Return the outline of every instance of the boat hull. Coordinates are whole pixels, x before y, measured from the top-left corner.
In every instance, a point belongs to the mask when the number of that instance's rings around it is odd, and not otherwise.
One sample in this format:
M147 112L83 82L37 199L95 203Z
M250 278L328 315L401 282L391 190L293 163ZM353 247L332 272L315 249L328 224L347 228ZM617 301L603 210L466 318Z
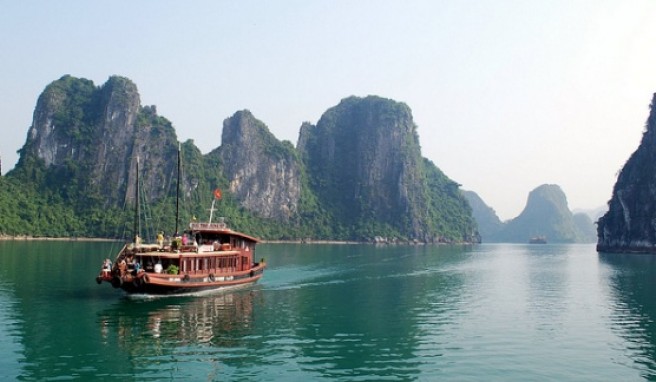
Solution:
M97 279L99 283L106 282L110 283L115 288L120 288L128 294L134 294L160 296L169 295L182 295L236 288L242 287L254 284L262 277L265 266L264 264L259 264L248 271L231 274L224 274L215 276L212 274L193 277L186 275L173 275L157 274L142 272L135 275L128 274L121 276L116 275L112 276L108 274L104 275L99 275Z

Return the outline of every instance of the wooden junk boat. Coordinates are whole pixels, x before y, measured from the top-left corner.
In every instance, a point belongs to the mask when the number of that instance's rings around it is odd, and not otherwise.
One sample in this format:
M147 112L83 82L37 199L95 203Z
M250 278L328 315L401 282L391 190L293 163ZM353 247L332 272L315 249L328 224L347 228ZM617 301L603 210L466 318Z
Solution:
M115 288L120 288L129 294L160 295L188 294L203 291L232 288L252 284L262 277L266 265L263 258L258 262L254 261L255 247L259 239L228 228L222 217L217 224L212 222L215 201L222 196L218 188L214 193L209 222L191 222L185 232L165 243L161 232L157 238L157 244L141 244L138 234L139 228L135 229L134 241L125 245L119 252L113 264L107 258L96 280L99 285L107 281Z
M150 294L154 295L181 294L240 286L254 283L261 277L266 266L263 259L259 262L253 262L255 249L258 239L228 228L224 222L217 223L190 223L189 228L182 237L174 239L168 245L152 244L140 244L138 238L132 243L124 246L111 267L103 267L96 279L98 283L109 282L113 287L122 289L129 294ZM189 242L183 243L185 237Z

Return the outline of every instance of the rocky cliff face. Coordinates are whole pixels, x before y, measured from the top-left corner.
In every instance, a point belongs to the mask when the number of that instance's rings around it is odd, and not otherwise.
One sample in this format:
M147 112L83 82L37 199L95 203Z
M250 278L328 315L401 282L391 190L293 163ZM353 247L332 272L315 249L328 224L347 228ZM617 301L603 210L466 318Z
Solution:
M409 107L376 97L362 99L351 97L325 112L316 127L304 126L300 134L298 147L310 170L317 191L338 210L341 216L358 219L364 210L372 210L379 217L387 220L399 209L410 212L409 196L418 197L420 184L417 172L420 162L418 141Z
M598 239L597 250L605 252L639 252L656 253L656 103L656 93L651 101L651 110L641 142L637 149L630 157L622 169L615 184L607 213L599 219L597 230Z
M223 173L229 183L229 190L239 200L240 204L258 216L281 221L289 221L297 214L301 192L301 170L299 160L291 143L278 141L263 123L255 118L249 111L239 111L223 122L222 144L218 151L223 168Z
M129 79L113 76L102 87L95 87L92 81L65 76L47 86L39 98L35 109L34 116L18 166L19 171L30 161L40 161L53 176L62 180L69 179L79 183L74 191L71 184L65 185L72 194L70 198L79 197L74 193L97 194L107 203L121 202L132 197L136 174L136 158L140 156L145 189L151 190L153 198L161 197L164 191L162 185L167 184L172 165L168 157L177 150L175 133L170 123L157 115L154 107L141 108L139 95L136 87Z
M459 198L456 184L445 177L429 162L424 164L415 127L410 110L407 105L378 97L370 96L365 98L352 97L342 100L340 104L326 111L316 125L304 124L299 135L298 149L309 172L312 188L324 206L334 213L338 221L344 222L351 227L361 227L360 234L376 234L375 222L408 234L412 238L422 241L439 241L448 235L450 240L468 241L476 230L470 215L462 221L455 238L439 231L437 219L432 220L428 211L436 212L431 198L446 199L462 207L465 215L469 212L467 202ZM437 188L429 188L430 174L436 174ZM437 195L431 195L436 190L441 193Z

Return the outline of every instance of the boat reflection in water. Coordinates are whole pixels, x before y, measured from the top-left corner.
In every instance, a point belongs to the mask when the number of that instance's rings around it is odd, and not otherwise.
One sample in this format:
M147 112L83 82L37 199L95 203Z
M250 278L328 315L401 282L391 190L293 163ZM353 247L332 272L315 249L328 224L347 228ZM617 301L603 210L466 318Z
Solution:
M251 290L200 297L181 298L173 300L169 298L143 301L122 300L112 309L101 313L100 319L102 340L106 343L116 341L130 353L141 356L161 354L162 348L178 347L193 344L205 344L221 347L231 347L234 343L233 338L240 338L251 333L254 301L262 296L257 290Z

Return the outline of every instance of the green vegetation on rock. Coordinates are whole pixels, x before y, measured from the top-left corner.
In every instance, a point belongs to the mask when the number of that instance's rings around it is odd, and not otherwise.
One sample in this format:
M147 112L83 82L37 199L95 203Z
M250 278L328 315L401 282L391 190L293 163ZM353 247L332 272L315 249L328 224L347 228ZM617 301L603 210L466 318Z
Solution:
M182 154L180 229L195 218L205 221L215 187L224 191L215 216L224 216L232 227L266 239L361 240L438 242L477 242L479 238L471 210L458 185L422 156L415 124L409 107L405 104L372 96L364 98L349 97L327 111L315 126L307 123L302 126L297 149L290 142L277 140L264 124L244 109L224 121L222 145L204 156L191 140L180 145ZM37 102L33 122L16 168L0 180L0 233L7 235L130 237L133 217L137 161L147 224L140 235L146 239L161 230L171 234L175 229L178 142L172 122L158 115L155 106L141 106L136 85L126 78L114 76L98 88L89 80L65 76L47 86Z

